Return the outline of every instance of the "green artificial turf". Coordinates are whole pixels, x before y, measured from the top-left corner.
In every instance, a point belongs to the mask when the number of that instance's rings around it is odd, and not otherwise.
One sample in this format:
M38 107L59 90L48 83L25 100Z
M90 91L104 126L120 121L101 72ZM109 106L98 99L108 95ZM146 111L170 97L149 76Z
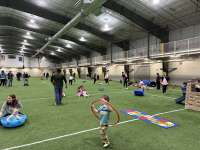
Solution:
M83 84L83 80L79 80L65 91L66 95L63 100L64 105L60 106L54 106L54 95L52 86L49 81L36 78L31 78L29 87L23 87L21 82L15 81L13 88L4 88L0 87L0 103L2 104L8 94L14 93L22 102L24 107L23 112L28 115L29 118L27 123L22 127L14 129L8 129L0 128L0 150L11 147L30 143L55 137L93 128L98 127L98 123L96 119L90 112L90 103L104 94L109 95L114 106L119 110L130 108L133 108L152 114L185 108L183 106L175 104L174 99L181 95L179 88L170 87L167 94L163 95L161 91L153 90L145 90L145 97L136 97L132 95L132 90L135 88L129 88L129 90L123 89L121 85L117 82L111 82L110 86L97 84L93 86L92 81L87 81ZM200 114L197 112L186 110L162 115L160 116L167 119L178 124L176 128L164 129L155 125L149 124L142 121L136 121L109 128L108 132L112 145L107 149L118 150L195 150L199 150L200 142L200 137L199 133L200 129ZM18 149L22 150L42 150L46 149L51 150L99 150L103 149L101 143L98 130L84 133L34 145ZM91 96L87 98L80 98L75 96L76 88L82 84L85 86ZM120 113L121 121L132 119L130 117ZM99 90L104 86L104 91Z

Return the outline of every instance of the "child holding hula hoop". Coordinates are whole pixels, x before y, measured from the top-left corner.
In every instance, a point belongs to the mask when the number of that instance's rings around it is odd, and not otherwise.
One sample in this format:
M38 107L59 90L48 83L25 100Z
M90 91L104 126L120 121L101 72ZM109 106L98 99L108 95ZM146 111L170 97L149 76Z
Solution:
M109 147L110 143L108 138L107 133L106 133L109 126L109 120L110 112L112 112L112 108L109 107L106 103L110 101L109 96L105 95L101 98L100 99L101 103L102 102L101 106L97 109L93 103L92 106L93 111L99 115L100 129L100 133L103 146L105 148Z

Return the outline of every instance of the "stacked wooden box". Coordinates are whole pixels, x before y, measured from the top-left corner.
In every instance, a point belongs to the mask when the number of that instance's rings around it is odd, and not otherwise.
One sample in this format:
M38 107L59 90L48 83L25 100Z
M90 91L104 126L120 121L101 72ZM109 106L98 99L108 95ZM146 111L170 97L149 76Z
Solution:
M200 111L200 92L197 92L193 90L193 88L196 84L200 84L200 83L196 82L192 81L194 82L189 82L187 85L187 91L185 104L185 108L188 109L194 110L196 111Z

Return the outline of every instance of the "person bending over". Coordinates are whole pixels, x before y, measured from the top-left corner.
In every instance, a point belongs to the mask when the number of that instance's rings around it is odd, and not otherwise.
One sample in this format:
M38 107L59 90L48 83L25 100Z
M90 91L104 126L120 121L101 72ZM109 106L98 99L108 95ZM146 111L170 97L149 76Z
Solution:
M5 117L11 115L13 115L17 117L18 115L19 113L20 115L20 110L22 109L22 105L20 101L18 99L17 101L16 95L12 94L8 96L7 99L3 104L0 111L0 118Z
M92 105L93 110L100 115L99 121L100 123L100 133L103 146L105 148L109 147L110 143L109 139L107 135L107 131L109 126L109 120L110 112L114 111L112 110L113 109L109 107L106 103L107 102L111 101L110 100L109 96L105 95L100 99L102 102L102 104L98 109L94 106L96 105ZM104 101L105 103L103 103Z
M185 81L181 86L182 96L180 98L176 99L176 103L179 104L183 104L184 106L184 102L186 97L187 83Z

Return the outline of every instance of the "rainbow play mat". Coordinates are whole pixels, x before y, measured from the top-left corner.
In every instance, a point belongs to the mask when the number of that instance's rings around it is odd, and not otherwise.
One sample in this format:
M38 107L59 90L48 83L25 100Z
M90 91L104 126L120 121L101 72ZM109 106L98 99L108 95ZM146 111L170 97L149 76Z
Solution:
M161 127L166 129L168 128L175 127L176 125L176 124L169 121L170 120L165 119L155 116L148 115L147 113L138 111L133 109L126 109L128 110L123 110L122 112L128 115L133 117L133 118L147 122L147 123L154 124Z

